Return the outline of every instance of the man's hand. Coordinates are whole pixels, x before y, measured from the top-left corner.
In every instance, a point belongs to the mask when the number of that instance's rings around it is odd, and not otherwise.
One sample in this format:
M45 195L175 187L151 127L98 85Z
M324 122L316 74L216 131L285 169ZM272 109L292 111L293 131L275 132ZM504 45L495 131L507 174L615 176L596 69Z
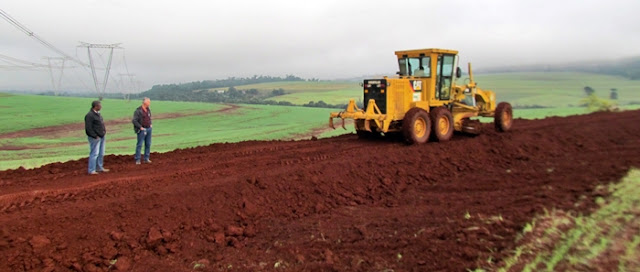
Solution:
M140 130L143 131L146 129L143 127L141 127Z
M96 136L95 139L98 140L101 138L98 136Z

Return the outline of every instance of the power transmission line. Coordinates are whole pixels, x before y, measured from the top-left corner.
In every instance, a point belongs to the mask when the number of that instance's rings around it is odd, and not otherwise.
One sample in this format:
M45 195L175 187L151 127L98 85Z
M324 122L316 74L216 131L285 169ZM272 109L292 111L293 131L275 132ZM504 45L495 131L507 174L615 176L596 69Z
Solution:
M0 16L16 28L37 41L46 47L62 56L62 65L59 67L53 66L51 60L54 58L47 58L48 64L42 64L25 61L2 55L0 55L0 59L10 65L0 65L0 68L21 68L25 69L44 68L48 68L51 76L53 86L56 90L60 89L60 83L62 79L62 74L65 67L65 60L69 60L78 64L86 71L90 66L96 91L101 99L105 93L110 73L114 49L123 49L117 44L92 44L81 42L80 47L86 47L89 59L89 64L85 63L78 58L67 54L42 38L29 29L7 13L0 9ZM110 49L109 53L108 62L105 66L105 71L104 80L101 85L96 74L96 69L103 69L96 67L91 50L97 48ZM53 74L52 68L61 69L61 73L57 85ZM126 59L123 57L125 68L128 75L129 71L126 63ZM74 68L68 65L67 68ZM16 63L21 64L16 66ZM101 59L103 63L105 62Z
M44 64L35 63L19 59L4 55L0 54L0 59L2 59L6 62L11 64L14 63L18 63L27 66L16 66L19 67L27 67L31 68L36 67L41 68L45 68L49 67L48 65Z
M33 38L46 47L56 52L62 56L85 67L88 65L78 59L71 56L65 53L61 50L57 48L36 34L4 11L0 8L0 17L1 17L14 26L24 33Z

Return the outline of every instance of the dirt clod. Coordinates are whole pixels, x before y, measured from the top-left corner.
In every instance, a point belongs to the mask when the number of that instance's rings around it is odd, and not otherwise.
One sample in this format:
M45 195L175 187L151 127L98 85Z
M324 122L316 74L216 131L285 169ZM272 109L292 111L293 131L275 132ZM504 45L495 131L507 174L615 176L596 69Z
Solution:
M156 227L152 227L148 232L147 239L147 244L152 247L158 246L162 241L163 237L161 232Z
M124 256L117 258L115 265L114 265L117 271L127 271L130 269L131 265L131 261L128 257Z
M231 226L228 226L226 231L226 235L233 236L242 236L244 233L244 229L241 227L233 226L229 225Z
M34 250L38 250L43 248L51 243L51 242L46 236L40 235L36 235L38 236L34 236L29 242L30 246L31 245Z

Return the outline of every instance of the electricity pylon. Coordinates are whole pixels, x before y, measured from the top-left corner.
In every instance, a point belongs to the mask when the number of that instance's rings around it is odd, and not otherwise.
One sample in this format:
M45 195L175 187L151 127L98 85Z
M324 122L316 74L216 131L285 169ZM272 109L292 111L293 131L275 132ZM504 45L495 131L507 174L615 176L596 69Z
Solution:
M135 75L135 74L126 73L126 74L122 73L117 75L120 77L120 78L118 82L120 86L121 91L123 95L124 100L129 101L130 101L130 94L134 91L136 91L136 82L134 81ZM126 84L124 78L127 77L130 84Z
M51 83L54 91L54 95L57 96L61 88L61 83L64 71L65 65L65 61L68 59L64 57L42 57L47 60L47 68L48 68L51 79ZM60 73L58 78L57 81L53 71L54 68L60 68ZM55 62L59 63L59 66L54 66Z
M102 100L105 92L110 72L114 49L124 49L118 45L121 43L113 44L93 44L82 42L81 41L79 47L83 47L87 48L88 57L91 70L94 81L95 87L99 97L99 100ZM92 50L97 48L105 49L109 50L109 54L108 61L105 68L105 73L102 85L102 87L96 74L96 69L92 55Z

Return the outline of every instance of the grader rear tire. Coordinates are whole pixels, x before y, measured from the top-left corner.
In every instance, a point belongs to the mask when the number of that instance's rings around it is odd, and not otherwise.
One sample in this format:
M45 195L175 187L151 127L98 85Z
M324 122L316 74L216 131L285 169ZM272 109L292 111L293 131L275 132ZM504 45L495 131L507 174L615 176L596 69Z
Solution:
M502 102L497 105L494 115L494 123L496 131L501 132L505 132L510 130L512 126L513 122L513 115L512 108L510 104L506 102Z
M427 142L429 138L431 129L431 122L428 113L424 110L420 108L412 108L406 113L404 118L402 122L402 131L405 141L409 144L422 144Z
M441 142L447 141L451 139L453 135L454 127L452 114L447 108L443 107L438 107L431 110L430 115L432 123L433 129L432 136L433 140Z

